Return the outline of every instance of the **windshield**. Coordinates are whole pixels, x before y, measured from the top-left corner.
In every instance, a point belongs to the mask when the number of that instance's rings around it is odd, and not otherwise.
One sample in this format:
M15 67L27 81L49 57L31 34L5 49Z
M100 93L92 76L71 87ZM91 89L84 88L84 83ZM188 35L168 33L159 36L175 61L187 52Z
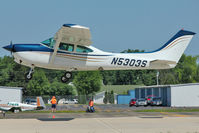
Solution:
M50 38L46 40L41 42L43 44L51 48L53 48L54 44L55 44L55 40L52 38Z
M144 102L146 100L143 99L141 99L137 101L141 102Z
M153 98L154 101L158 101L162 99L160 98Z

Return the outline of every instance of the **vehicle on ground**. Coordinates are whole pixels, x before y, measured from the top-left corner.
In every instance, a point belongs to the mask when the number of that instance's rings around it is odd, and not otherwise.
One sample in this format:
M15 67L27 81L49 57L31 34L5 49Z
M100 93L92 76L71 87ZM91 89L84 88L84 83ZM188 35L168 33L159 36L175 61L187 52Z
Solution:
M64 98L63 98L59 100L58 103L59 104L65 104L66 99Z
M141 99L137 99L136 102L135 106L137 107L140 106L147 106L147 100L143 98Z
M59 100L58 103L59 104L78 104L78 99L71 99L73 100L68 99L70 100L63 98Z
M9 102L6 104L0 104L0 110L4 112L10 111L16 113L22 111L28 111L37 110L41 110L45 108L46 108L46 107L43 101L42 97L37 97L37 103L36 105L32 105L18 102Z
M78 104L78 99L74 99L70 100L67 100L63 103L66 104Z
M129 103L129 107L135 106L136 104L136 99L134 98L135 99L131 99Z
M101 70L130 70L151 69L155 70L164 69L170 69L175 67L191 40L195 33L190 31L181 30L176 34L166 43L158 49L151 52L135 53L116 53L106 52L98 49L90 45L92 44L90 31L88 27L81 26L76 24L64 24L58 31L55 36L40 43L30 44L12 44L2 47L11 52L14 58L14 61L22 65L30 67L30 70L25 75L26 80L31 80L34 72L34 68L37 67L49 69L64 70L66 71L61 78L61 81L65 83L69 81L72 77L72 71L78 71Z
M151 105L157 106L161 106L162 105L162 101L161 97L153 97L150 104Z
M154 97L157 97L153 95L149 95L145 98L147 101L147 105L151 105L151 102Z

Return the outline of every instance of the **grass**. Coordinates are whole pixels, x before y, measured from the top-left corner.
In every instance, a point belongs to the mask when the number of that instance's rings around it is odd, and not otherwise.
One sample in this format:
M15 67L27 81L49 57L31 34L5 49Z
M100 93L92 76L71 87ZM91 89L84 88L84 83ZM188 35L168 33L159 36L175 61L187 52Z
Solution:
M113 89L114 93L121 94L127 94L128 89L129 90L132 90L140 86L144 86L142 85L103 85L100 90L100 92L104 91L108 90L107 91L111 92Z
M199 108L167 108L165 109L149 109L139 110L135 110L135 112L199 112Z

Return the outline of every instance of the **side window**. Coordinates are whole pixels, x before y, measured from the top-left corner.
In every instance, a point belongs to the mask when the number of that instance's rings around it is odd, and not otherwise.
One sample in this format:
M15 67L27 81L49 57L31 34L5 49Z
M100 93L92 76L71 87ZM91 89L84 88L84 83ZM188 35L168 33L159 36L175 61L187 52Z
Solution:
M85 53L93 52L94 51L88 48L83 46L77 45L76 52Z
M59 48L61 50L70 51L70 52L74 51L74 45L72 44L60 43Z

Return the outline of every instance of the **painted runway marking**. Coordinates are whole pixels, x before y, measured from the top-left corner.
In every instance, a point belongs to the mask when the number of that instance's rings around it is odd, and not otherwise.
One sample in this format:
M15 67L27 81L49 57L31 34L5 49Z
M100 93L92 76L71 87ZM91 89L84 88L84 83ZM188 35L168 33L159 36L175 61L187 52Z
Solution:
M163 112L159 112L162 114L174 117L190 117L187 115L182 115L178 114L171 112L173 113Z
M114 126L109 123L102 120L103 119L94 118L98 123L105 127L109 128L110 129L115 133L121 133L123 132L119 130L113 127Z

